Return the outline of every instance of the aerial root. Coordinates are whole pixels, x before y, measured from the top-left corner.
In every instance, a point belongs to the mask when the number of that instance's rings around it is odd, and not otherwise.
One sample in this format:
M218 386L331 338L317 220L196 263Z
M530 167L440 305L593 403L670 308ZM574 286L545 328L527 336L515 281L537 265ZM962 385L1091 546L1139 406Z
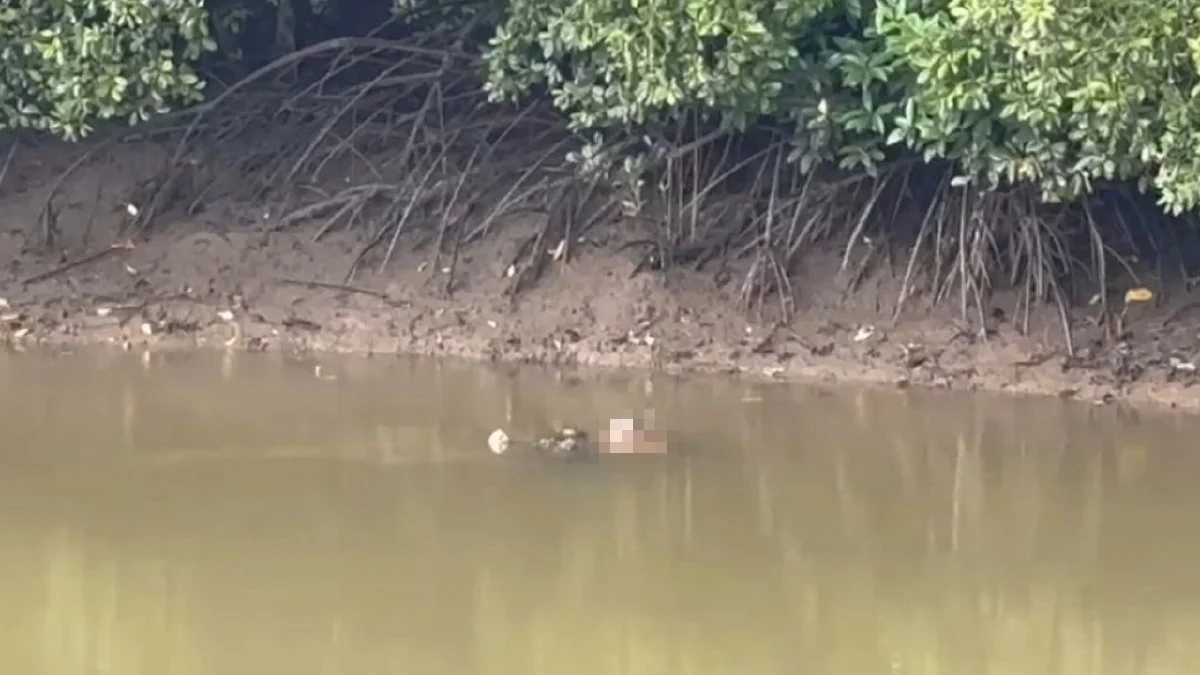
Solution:
M1029 331L1031 311L1048 303L1057 308L1070 346L1069 308L1079 282L1102 290L1111 282L1112 266L1137 279L1130 250L1137 248L1134 232L1147 231L1143 222L1131 227L1129 217L1147 210L1130 207L1101 224L1092 204L1069 206L1044 204L1032 189L987 190L952 184L952 167L907 161L892 162L875 174L842 174L825 168L804 174L784 159L792 148L785 139L750 148L745 138L711 134L701 142L686 143L668 139L688 150L675 153L654 167L662 202L654 216L657 245L663 264L689 264L697 270L715 258L723 271L741 259L744 272L737 294L747 309L759 309L774 297L782 319L790 318L796 307L792 279L805 254L840 244L843 297L855 292L871 274L889 273L899 281L893 321L918 294L931 304L954 302L961 316L977 326L983 339L996 290L1017 290L1014 312L1023 331ZM1113 198L1105 192L1095 199Z
M546 213L546 221L505 265L510 297L534 283L552 261L568 261L578 240L601 224L618 221L628 229L643 228L655 267L688 266L724 277L739 268L738 296L747 309L760 310L773 301L784 319L795 312L794 276L807 254L831 245L840 247L840 277L844 294L854 293L871 274L889 270L899 281L894 318L919 294L932 303L953 301L962 315L983 324L994 290L1016 288L1022 326L1028 330L1031 308L1052 301L1064 316L1073 293L1067 282L1083 271L1103 290L1115 266L1129 275L1138 233L1150 230L1127 194L1101 196L1121 202L1115 223L1101 222L1094 205L1052 208L1025 187L997 192L952 184L950 167L896 160L873 174L842 172L824 165L806 173L788 159L794 147L788 134L773 129L738 135L707 128L696 118L666 129L642 130L609 140L614 157L650 142L649 169L642 184L627 185L612 172L583 176L565 160L576 141L561 117L539 102L517 110L488 102L481 58L432 38L399 42L370 38L343 38L304 48L257 71L200 107L171 114L109 142L157 136L176 138L175 150L161 171L127 202L138 206L125 235L137 236L168 215L196 213L216 195L263 204L273 230L313 223L317 240L340 228L361 228L368 233L345 278L346 285L373 255L380 271L392 262L402 241L416 249L429 246L429 274L446 294L453 292L461 250L489 235L507 215L527 209ZM68 175L105 147L101 143L60 176L41 214L47 239L53 236L54 196Z
M341 227L364 227L370 234L346 277L347 283L373 251L381 251L380 269L391 263L403 234L432 235L431 269L442 269L445 256L454 270L464 239L485 236L499 219L519 209L544 209L562 190L569 136L565 125L542 104L516 111L490 103L482 86L482 59L431 40L399 42L369 38L344 38L304 48L257 71L200 107L172 115L168 135L178 138L175 152L157 175L128 200L139 207L125 234L136 237L165 216L198 213L214 195L270 205L264 209L275 231L315 221L317 239ZM299 85L283 81L298 71L312 74ZM453 287L453 271L444 283L447 291Z

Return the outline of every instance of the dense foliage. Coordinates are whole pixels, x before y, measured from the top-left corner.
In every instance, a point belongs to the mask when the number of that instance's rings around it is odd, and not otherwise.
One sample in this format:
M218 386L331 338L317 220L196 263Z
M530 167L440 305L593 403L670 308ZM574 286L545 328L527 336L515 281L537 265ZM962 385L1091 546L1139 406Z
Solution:
M1200 200L1200 77L1200 0L1135 1L1091 0L517 0L446 3L429 0L397 0L395 8L408 17L437 15L439 30L473 29L470 35L487 35L488 86L494 98L510 101L545 95L581 130L600 132L661 127L696 118L737 129L766 123L785 130L793 140L792 158L806 168L827 161L871 171L895 157L913 154L955 162L959 184L1034 184L1049 198L1073 198L1104 181L1131 181L1156 192L1169 210L1192 209ZM297 30L274 17L295 6L307 17L349 13L350 0L222 0L18 0L0 9L0 127L37 128L76 138L104 119L138 119L197 99L203 89L196 65L212 49L235 50L239 43L228 36L268 14L279 31Z
M1030 180L1052 198L1077 196L1104 180L1131 180L1158 190L1165 206L1178 211L1200 202L1200 108L1197 104L1200 2L1179 0L1162 3L1025 0L671 0L513 0L491 46L492 87L509 98L545 87L578 126L621 126L672 118L697 108L740 127L763 116L794 123L796 155L806 162L834 157L845 167L872 168L899 149L956 161L962 169L958 182L985 181L986 186Z
M28 128L51 131L66 138L77 138L90 132L95 123L111 119L145 120L178 104L197 100L202 91L201 82L193 67L202 54L215 46L209 39L208 13L200 0L21 0L3 3L0 18L0 128Z

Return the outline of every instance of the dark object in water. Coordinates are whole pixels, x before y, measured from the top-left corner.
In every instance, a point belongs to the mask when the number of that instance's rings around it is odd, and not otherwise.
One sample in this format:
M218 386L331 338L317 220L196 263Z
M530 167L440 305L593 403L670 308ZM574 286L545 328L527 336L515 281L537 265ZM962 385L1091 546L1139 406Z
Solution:
M535 448L541 453L545 455L568 458L587 455L591 450L587 433L582 430L569 427L560 430L551 437L538 439L535 444Z
M540 455L551 457L566 458L577 458L589 455L593 450L588 435L585 431L571 427L562 429L547 437L540 438L530 443L521 443L526 447L530 447ZM513 449L514 443L503 430L497 429L488 437L488 446L494 454L502 455Z

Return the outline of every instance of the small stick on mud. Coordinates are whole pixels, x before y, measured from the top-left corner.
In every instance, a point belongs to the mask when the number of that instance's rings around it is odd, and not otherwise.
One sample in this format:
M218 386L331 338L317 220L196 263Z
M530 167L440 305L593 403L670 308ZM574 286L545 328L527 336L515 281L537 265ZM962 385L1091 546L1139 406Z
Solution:
M2 169L0 169L0 187L2 187L13 159L17 151L20 144L19 141L14 141L10 148Z
M27 285L47 280L79 267L99 260L117 251L134 249L134 245L131 241L126 240L109 245L110 246L72 261L67 262L51 270L34 275L21 281L21 285Z
M397 302L384 293L363 288L343 284L310 280L287 278L276 278L276 282L283 284L303 286L308 288L329 290L370 296L381 300L390 306L403 306L407 303Z
M381 298L385 298L384 294L379 292L352 286L342 284L309 280L286 278L276 278L277 283L302 286L314 289L321 289L368 295Z

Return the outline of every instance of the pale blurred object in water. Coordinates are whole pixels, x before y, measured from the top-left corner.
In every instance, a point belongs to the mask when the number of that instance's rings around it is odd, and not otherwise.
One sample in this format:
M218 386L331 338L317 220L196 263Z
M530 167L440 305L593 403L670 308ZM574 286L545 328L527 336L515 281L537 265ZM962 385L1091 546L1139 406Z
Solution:
M603 438L602 452L613 454L666 454L667 450L666 444L645 422L632 418L612 418Z
M504 454L508 449L510 445L510 440L507 434L501 429L496 429L489 435L487 443L489 448L494 454L499 455Z

